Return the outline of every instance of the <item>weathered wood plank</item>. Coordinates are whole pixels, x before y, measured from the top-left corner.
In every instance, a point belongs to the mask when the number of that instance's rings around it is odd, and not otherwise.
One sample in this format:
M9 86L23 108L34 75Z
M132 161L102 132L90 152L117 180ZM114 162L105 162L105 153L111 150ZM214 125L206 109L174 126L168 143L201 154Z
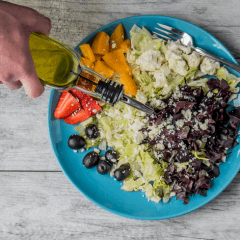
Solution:
M232 0L226 3L224 0L214 0L210 1L206 0L199 1L185 0L168 0L164 1L152 0L141 1L133 0L113 0L109 1L103 0L98 1L94 0L73 0L69 1L61 0L41 0L37 1L25 0L14 0L13 2L34 8L52 19L53 28L51 34L53 36L72 47L76 46L82 39L98 28L108 23L122 18L139 15L145 15L149 14L164 15L179 18L190 22L208 31L222 42L233 54L236 58L240 58L240 43L238 40L240 37L240 31L239 14L237 10L240 4L238 0Z
M51 148L48 134L47 121L47 109L49 94L49 89L40 97L36 99L31 99L27 97L23 89L15 91L11 91L4 86L0 86L0 107L1 111L0 124L0 170L61 170L55 158Z
M20 173L0 172L0 239L25 239L60 239L69 239L73 240L78 239L97 239L101 240L108 239L156 239L173 240L182 239L186 240L199 239L236 239L240 231L240 203L239 199L240 191L240 175L238 175L224 192L214 200L205 206L191 213L177 218L160 221L143 221L124 218L105 211L92 203L88 200L72 186L62 173L52 173L26 172Z

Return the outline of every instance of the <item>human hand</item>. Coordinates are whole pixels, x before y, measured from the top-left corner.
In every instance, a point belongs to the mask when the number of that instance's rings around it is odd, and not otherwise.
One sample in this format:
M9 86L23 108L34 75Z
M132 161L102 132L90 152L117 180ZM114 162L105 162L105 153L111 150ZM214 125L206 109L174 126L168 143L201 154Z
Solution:
M35 98L41 95L44 91L44 87L39 80L35 68L29 48L29 37L32 32L41 32L49 35L51 28L51 20L32 9L14 4L6 2L0 0L0 82L12 90L19 89L23 85L24 88L29 97Z

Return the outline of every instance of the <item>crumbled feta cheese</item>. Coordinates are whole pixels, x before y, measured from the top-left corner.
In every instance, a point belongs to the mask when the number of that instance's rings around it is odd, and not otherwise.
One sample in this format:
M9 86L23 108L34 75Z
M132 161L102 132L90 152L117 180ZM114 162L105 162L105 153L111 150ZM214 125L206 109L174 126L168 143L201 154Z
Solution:
M220 68L220 66L219 62L217 62L211 59L205 57L202 62L200 66L200 70L205 74L213 75L217 72L215 71Z
M133 50L129 56L128 60L130 61L128 62L134 62L136 59L135 53Z
M139 130L144 127L145 124L138 118L136 118L133 124L130 124L130 128L135 132Z
M181 112L185 118L187 122L188 121L191 121L192 115L192 113L190 109L185 110L187 111L183 110L181 110Z
M208 118L207 120L206 118L204 123L199 122L199 127L203 130L207 130L208 126Z
M136 99L140 102L144 104L147 102L147 98L145 94L142 92L138 91L136 95Z
M99 114L96 114L96 117L99 119L102 117L101 114L97 113Z
M188 55L184 54L183 53L183 57L188 63L189 67L198 67L200 63L201 58L199 54L195 51L192 52L192 53Z
M194 123L193 128L196 132L197 131L199 130L198 126L199 125L195 124Z
M183 127L184 123L184 120L182 119L175 121L175 125L180 128Z
M164 150L165 149L165 145L164 147L163 143L159 143L156 145L157 149L162 150Z
M170 197L173 197L177 194L175 192L171 192L170 195Z
M150 126L149 129L150 130L149 135L150 139L153 139L157 134L158 136L159 131L158 127L154 125L152 126Z
M139 65L141 70L144 71L155 71L155 70L160 68L163 58L161 55L160 51L151 49L149 49L142 53L138 59L136 60L136 64L138 64Z
M180 53L183 52L186 54L189 54L191 52L191 48L189 47L187 47L181 44L182 43L178 40L179 41L169 41L168 44L168 49L172 51ZM178 51L181 50L181 52Z
M94 148L94 153L95 151L98 155L100 152L100 150L96 148Z
M116 139L121 139L122 137L122 135L118 133L115 133L114 136Z
M160 110L165 108L166 106L166 105L162 100L154 98L153 97L150 101L150 105L155 108Z
M207 94L207 97L210 98L213 96L213 93L209 91Z
M165 65L161 66L159 70L154 71L153 75L156 81L155 83L154 81L154 87L168 87L167 77L166 79L166 77L170 74L170 70L168 66L166 65L168 64L163 64Z
M130 107L128 107L128 113L126 113L124 114L124 118L131 119L132 119L132 108Z
M134 132L132 136L133 138L133 142L137 144L140 144L145 138L144 134L141 132Z
M180 91L179 87L176 87L175 92L174 90L172 97L173 95L173 98L177 100L182 97L182 93Z
M182 57L181 55L177 55L177 54L173 52L170 49L166 52L165 57L168 61L169 65L169 68L176 72L177 73L184 76L185 75L187 74L187 67L186 62Z

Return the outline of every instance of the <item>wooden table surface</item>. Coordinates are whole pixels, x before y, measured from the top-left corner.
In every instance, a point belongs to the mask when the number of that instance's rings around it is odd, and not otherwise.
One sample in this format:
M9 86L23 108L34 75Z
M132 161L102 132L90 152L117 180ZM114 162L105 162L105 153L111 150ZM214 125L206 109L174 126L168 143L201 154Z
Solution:
M36 99L31 99L27 97L23 89L12 91L0 85L0 229L0 239L34 239L59 239L105 239L162 239L166 240L215 239L239 239L240 229L240 174L238 174L229 186L215 199L208 204L197 210L186 215L171 219L159 221L143 221L124 218L105 211L86 199L69 181L62 172L50 146L47 124L47 109L50 90L46 90L42 96ZM115 20L136 15L155 14L176 17L188 21L201 27L216 37L229 49L236 59L240 61L240 18L239 14L240 0L203 0L199 1L187 0L60 0L14 0L10 2L31 7L51 18L52 22L51 36L73 47L89 34L100 27Z

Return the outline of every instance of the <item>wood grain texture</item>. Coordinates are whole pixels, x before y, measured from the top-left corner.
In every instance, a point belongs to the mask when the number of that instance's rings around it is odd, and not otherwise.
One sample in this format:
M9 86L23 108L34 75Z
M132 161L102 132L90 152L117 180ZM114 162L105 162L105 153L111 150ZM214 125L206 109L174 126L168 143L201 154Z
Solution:
M12 239L16 240L77 239L162 239L167 240L218 239L239 239L240 229L240 174L238 174L231 184L214 200L200 209L186 215L173 219L161 221L141 221L119 217L96 206L87 199L73 187L62 172L53 154L48 137L47 118L47 109L49 94L49 89L40 97L34 100L27 97L23 89L16 91L11 91L0 85L0 225L0 240ZM217 38L229 49L236 59L240 60L240 19L239 14L240 4L239 0L204 0L200 1L184 0L76 0L12 0L11 2L33 8L46 16L51 18L52 22L51 36L73 47L94 30L115 20L136 15L153 14L175 17L188 21L201 27L209 32Z
M0 187L0 239L9 239L24 240L29 239L36 240L55 239L62 240L69 239L73 240L82 239L96 239L100 240L113 239L142 239L146 240L157 239L171 240L214 239L239 239L237 237L240 232L240 225L239 221L240 207L239 194L240 196L240 176L238 175L224 192L214 200L202 208L183 216L172 219L160 221L145 221L123 218L108 212L102 209L90 202L75 189L66 179L63 173L17 173L17 182L15 173L5 172L0 174L1 189Z

